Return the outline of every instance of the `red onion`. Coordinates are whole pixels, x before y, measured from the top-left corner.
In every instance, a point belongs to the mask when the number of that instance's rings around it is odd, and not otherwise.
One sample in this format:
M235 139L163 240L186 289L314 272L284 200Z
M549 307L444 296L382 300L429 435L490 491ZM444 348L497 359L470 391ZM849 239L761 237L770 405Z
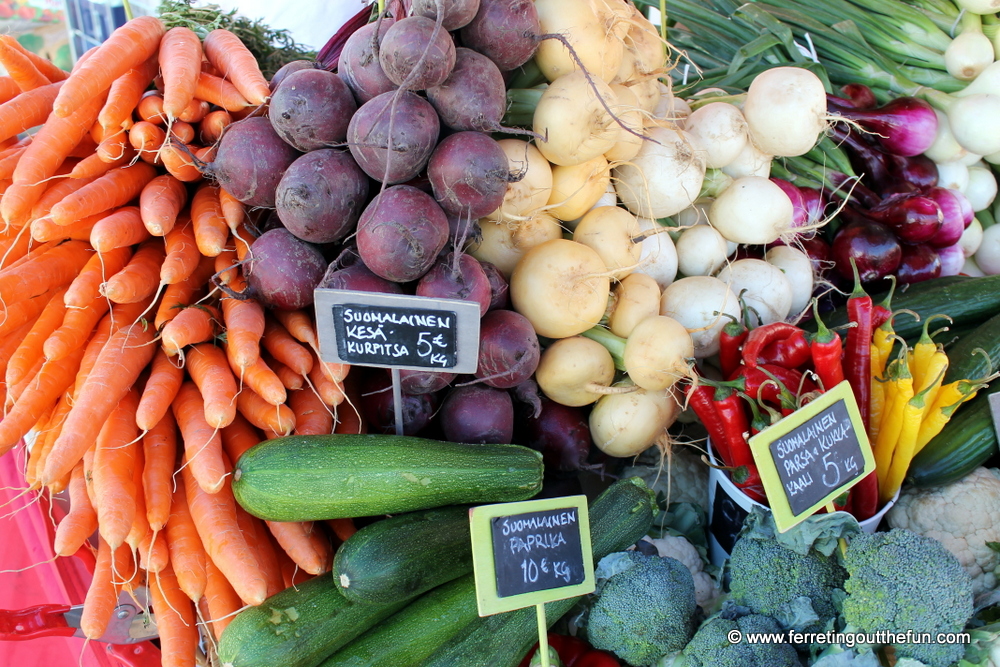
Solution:
M960 244L956 244L936 249L940 259L941 265L941 269L940 276L948 276L959 275L963 269L966 258Z
M903 246L900 264L896 274L900 284L913 283L940 277L942 270L942 261L937 251L928 245L923 244L919 245L909 245Z
M934 199L925 196L909 194L896 194L888 197L867 212L868 216L889 226L904 243L923 243L935 237L941 229L944 218L942 210Z
M873 134L871 135L885 152L903 156L914 156L925 152L933 143L936 135L938 121L932 107L922 100L910 97L900 97L879 108L870 110L842 107L833 109L841 116L855 122Z
M853 276L850 259L855 259L862 282L868 283L895 272L899 266L902 256L902 249L895 235L883 224L873 221L857 220L840 229L835 236L832 247L832 256L835 262L837 272L845 279L850 280Z
M937 203L943 216L941 229L929 240L930 244L936 247L945 247L957 243L967 225L971 223L971 218L967 224L967 211L971 213L971 207L961 193L946 188L936 187L926 190L926 196Z

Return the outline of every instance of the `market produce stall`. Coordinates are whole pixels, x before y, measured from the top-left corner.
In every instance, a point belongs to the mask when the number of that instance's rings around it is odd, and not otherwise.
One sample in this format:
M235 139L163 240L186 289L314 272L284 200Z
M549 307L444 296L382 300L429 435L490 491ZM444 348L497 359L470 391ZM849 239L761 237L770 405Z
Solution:
M127 23L65 72L0 37L0 216L0 360L4 373L0 453L23 457L23 493L69 501L51 539L55 556L91 555L94 574L79 617L79 634L100 641L122 596L148 589L162 665L330 667L409 665L692 667L703 665L1000 665L997 575L998 443L991 410L1000 358L995 165L1000 149L987 122L1000 105L994 86L1000 17L965 1L839 0L806 9L778 0L745 4L706 0L389 0L357 14L314 56L265 26L181 1ZM538 532L482 546L507 506ZM778 633L765 644L736 640L751 633ZM528 587L557 572L556 584Z

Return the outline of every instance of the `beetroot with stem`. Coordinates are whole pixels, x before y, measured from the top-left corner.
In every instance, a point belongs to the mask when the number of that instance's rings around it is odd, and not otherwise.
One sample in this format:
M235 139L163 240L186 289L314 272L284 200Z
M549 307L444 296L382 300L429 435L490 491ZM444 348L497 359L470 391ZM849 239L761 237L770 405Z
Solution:
M494 443L499 444L512 442L514 422L513 403L508 392L480 385L470 385L453 388L443 400L439 414L439 421L446 440L453 442L476 444Z
M463 253L449 253L437 261L434 265L419 281L416 288L416 295L444 299L459 299L478 303L480 307L480 317L488 311L491 300L491 292L489 280L478 261L471 256Z
M481 0L479 9L472 21L460 30L462 44L490 58L501 71L512 70L526 63L533 56L538 44L537 37L541 31L538 15L533 0Z
M432 197L412 186L400 185L388 188L370 203L362 214L357 229L358 252L365 265L374 273L388 280L403 283L418 279L430 269L448 240L448 223L445 214Z
M437 145L428 162L427 173L436 199L447 214L467 219L478 219L496 210L503 202L510 176L506 154L496 141L484 133L476 132L460 132L448 136Z
M284 228L277 228L264 233L251 244L247 262L243 267L251 293L268 306L279 309L292 310L310 306L313 302L313 292L323 277L327 264L322 255L316 247L297 238Z
M475 17L480 5L480 0L412 0L411 9L411 14L426 17L430 19L438 19L438 6L440 3L442 14L442 25L446 31L454 31L466 25Z
M215 179L221 187L247 206L273 208L275 204L275 192L283 173L301 154L278 136L267 117L250 117L230 125L220 140L214 160L204 167L203 171Z
M319 69L318 63L308 60L295 60L287 63L277 70L269 82L269 90L273 93L283 80L293 73L305 69Z
M493 61L481 54L466 48L457 48L456 63L450 76L441 85L426 89L427 97L438 113L443 124L454 130L468 130L493 131L499 128L506 110L506 92L503 76Z
M392 18L384 18L380 20L363 26L348 37L339 56L338 73L349 86L357 99L362 104L381 94L392 90L398 87L385 74L379 61L379 43L394 22ZM378 29L378 40L374 37Z
M322 288L366 292L373 292L393 294L403 294L403 289L399 284L385 279L376 275L360 261L354 264L346 267L336 267L331 263L318 286Z
M586 466L591 444L591 439L586 412L580 408L564 406L544 397L541 400L541 412L536 416L529 415L519 424L523 424L517 439L518 443L542 452L545 470L578 471Z
M495 310L487 313L481 320L479 357L476 377L490 386L502 389L511 388L528 379L536 370L540 357L540 348L536 334L530 322L522 315L514 311L506 310Z
M417 176L426 164L438 140L440 125L437 114L429 102L409 91L394 91L381 94L361 106L351 119L348 128L348 140L350 151L361 168L370 176L389 185L408 181Z
M422 16L412 16L395 22L385 34L379 49L379 61L386 76L397 85L408 90L421 90L442 84L452 72L456 58L456 47L449 33L433 20Z
M369 369L360 385L360 393L361 411L372 432L395 433L395 415L390 373L383 369ZM403 435L415 435L429 425L438 406L437 397L433 394L413 395L402 393Z
M369 186L369 180L348 152L331 149L320 149L302 156L289 166L278 185L276 193L276 208L283 225L298 238L313 243L330 243L344 238L354 227L367 201Z
M489 262L479 262L490 283L491 295L490 305L488 310L506 309L509 305L509 285L507 279L499 269L493 264Z
M407 394L418 395L437 392L448 386L456 377L455 373L423 370L417 370L401 369L400 374L400 382L402 391Z
M270 100L268 113L270 121L278 135L296 149L305 152L341 144L346 140L349 120L357 109L357 104L350 89L341 77L331 72L315 69L303 69L289 75L275 91Z

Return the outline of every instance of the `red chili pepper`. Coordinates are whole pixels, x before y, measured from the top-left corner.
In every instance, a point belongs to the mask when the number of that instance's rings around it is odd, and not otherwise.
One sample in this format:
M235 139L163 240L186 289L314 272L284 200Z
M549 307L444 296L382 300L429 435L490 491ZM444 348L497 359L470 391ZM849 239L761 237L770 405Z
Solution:
M852 388L860 411L865 431L868 430L870 417L871 367L872 316L873 310L872 298L863 291L856 265L852 259L855 278L855 288L847 303L849 321L855 324L848 333L844 359L844 373ZM878 505L878 480L874 471L854 487L855 491L852 505L855 517L861 520L869 518L876 513Z
M724 377L734 373L741 363L741 347L747 339L749 331L741 322L734 318L725 325L720 336L720 345L719 356L720 368Z
M804 379L802 373L794 369L787 369L780 366L767 364L754 368L743 366L739 369L733 379L744 378L745 384L742 390L755 400L763 400L776 405L781 405L780 389L775 383L765 384L771 378L760 369L767 371L793 394L799 396L816 390L815 382L808 378Z
M876 330L892 317L891 302L896 285L896 277L892 275L887 276L891 281L891 285L890 290L885 299L879 304L873 306L872 317L872 331Z
M732 461L732 467L741 468L746 471L746 478L740 479L734 474L733 483L750 497L759 502L767 502L757 467L747 440L750 429L743 402L737 391L727 387L720 387L716 392L715 405L725 430Z
M785 339L775 341L765 346L758 356L758 364L771 364L790 369L798 369L807 363L811 357L809 344L806 333L798 329Z
M842 359L843 345L839 335L829 330L825 325L819 315L817 304L815 301L813 305L815 318L817 325L817 332L813 335L810 348L814 369L819 378L823 391L829 390L844 380L844 375Z
M743 347L742 355L743 363L751 368L760 363L759 358L765 347L774 342L787 339L797 332L801 331L797 326L783 322L775 322L754 329L750 331Z
M728 442L722 422L714 403L714 397L715 389L711 386L702 382L695 388L690 386L687 391L688 404L692 407L699 419L705 427L712 441L713 449L717 456L719 461L729 468L733 465Z
M547 637L550 646L556 650L565 667L621 667L621 663L611 654L605 651L595 649L587 642L579 638L552 633L548 633ZM519 667L527 667L538 649L538 644L536 643L521 662Z

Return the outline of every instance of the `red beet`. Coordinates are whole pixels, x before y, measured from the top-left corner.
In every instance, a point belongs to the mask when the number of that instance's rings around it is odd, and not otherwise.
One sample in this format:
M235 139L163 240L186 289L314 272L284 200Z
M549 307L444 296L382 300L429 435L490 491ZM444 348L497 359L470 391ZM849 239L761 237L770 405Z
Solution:
M348 123L357 109L357 104L350 89L341 77L331 72L317 69L302 69L289 75L275 91L269 103L269 119L276 132L288 143L298 150L305 152L341 144L346 140Z
M361 106L351 119L348 129L348 140L351 153L361 168L371 177L387 184L402 183L416 177L426 164L437 142L440 129L438 116L429 102L409 91L383 93Z
M276 193L276 206L279 217L286 228L300 239L313 243L327 243L340 240L352 231L367 201L369 185L368 178L348 152L332 149L314 150L299 158L289 166L278 185Z
M473 20L460 31L462 44L492 59L501 71L511 70L519 67L531 59L537 47L537 35L541 32L537 11L532 0L481 0L479 10Z
M508 443L512 440L514 423L513 404L509 394L505 391L479 385L470 385L452 389L443 401L439 415L442 431L448 441L474 444L495 443Z
M383 72L395 84L409 90L420 90L439 85L447 79L456 63L455 45L449 33L430 19L423 16L412 16L396 21L386 32L379 49L379 59Z
M416 295L421 296L448 299L458 299L480 303L480 317L487 312L491 301L491 292L489 280L479 262L471 256L463 253L456 257L454 253L450 253L437 261L434 265L420 280L416 288Z
M529 321L522 315L514 311L506 310L495 310L487 313L481 320L479 357L476 377L481 379L488 385L498 388L505 389L513 387L528 379L536 370L540 357L540 348L537 337Z
M448 222L444 213L432 197L412 186L400 185L388 188L371 202L362 214L357 229L358 252L365 265L377 275L395 282L407 282L418 279L429 270L448 240Z
M432 19L436 19L438 15L436 3L441 2L443 16L442 23L445 30L454 31L466 25L475 17L480 5L480 0L412 0L411 14L422 16Z
M352 34L347 40L340 55L338 73L349 86L357 99L362 104L381 94L392 90L398 87L385 74L379 62L379 44L374 38L376 26L378 26L380 41L395 21L390 18L384 18L379 22L369 23Z
M275 204L275 192L283 174L300 153L278 136L267 117L250 117L230 125L220 141L215 159L205 167L205 171L215 179L221 187L248 206L273 208Z
M509 178L508 161L505 153L498 143L486 134L478 132L459 132L443 139L434 150L428 163L427 172L436 199L446 213L464 219L478 219L496 210L503 202Z
M499 127L506 110L506 92L503 76L493 61L481 54L466 48L457 48L456 63L450 76L441 85L426 89L426 95L440 116L443 124L455 130L468 130L491 131Z
M255 240L250 247L249 261L245 266L246 277L252 293L267 305L279 309L292 310L307 307L313 303L313 292L323 277L327 264L322 255L316 247L297 238L283 228L269 230Z

